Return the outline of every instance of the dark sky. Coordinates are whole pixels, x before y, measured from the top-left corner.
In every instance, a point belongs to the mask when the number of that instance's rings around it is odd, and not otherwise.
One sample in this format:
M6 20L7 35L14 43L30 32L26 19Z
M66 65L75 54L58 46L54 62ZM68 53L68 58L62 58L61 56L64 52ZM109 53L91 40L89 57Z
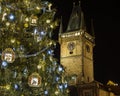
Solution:
M95 80L99 81L106 84L108 80L111 80L119 84L120 82L120 75L119 77L120 70L120 66L119 68L120 62L120 46L119 48L120 40L120 34L119 36L120 30L120 14L118 17L119 8L120 10L118 3L114 0L115 1L109 0L81 0L81 5L84 12L85 17L86 15L87 27L90 27L90 20L93 19L93 23L95 35L95 39L94 56L94 74ZM60 17L62 16L63 20L63 26L64 31L66 29L70 14L72 9L73 1L74 1L77 5L79 0L53 0L54 2L54 4L57 10L57 14L59 18Z

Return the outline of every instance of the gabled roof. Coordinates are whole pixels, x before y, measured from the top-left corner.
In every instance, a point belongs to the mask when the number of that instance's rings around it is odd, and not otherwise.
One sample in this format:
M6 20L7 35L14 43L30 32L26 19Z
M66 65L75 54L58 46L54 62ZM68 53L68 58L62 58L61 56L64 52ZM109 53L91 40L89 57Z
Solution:
M112 89L110 90L113 92L115 93L113 94L120 95L120 86L107 86Z
M120 95L120 86L119 85L115 85L115 83L111 81L109 81L108 83L113 83L109 85L109 84L106 85L105 84L103 84L97 81L94 81L95 83L98 83L100 88L104 89L105 90L110 92L113 92L115 95L117 95L117 96ZM113 84L114 83L114 84Z

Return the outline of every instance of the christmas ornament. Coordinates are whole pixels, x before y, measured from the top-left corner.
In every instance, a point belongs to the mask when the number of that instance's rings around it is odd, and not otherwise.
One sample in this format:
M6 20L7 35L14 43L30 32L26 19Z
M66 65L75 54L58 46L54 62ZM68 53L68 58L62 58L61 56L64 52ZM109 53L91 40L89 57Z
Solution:
M35 5L37 6L33 9L35 9L34 12L35 14L39 14L41 10L41 9L39 5Z
M13 78L16 78L18 73L17 73L16 69L14 72L13 70Z
M19 85L18 84L14 84L14 89L17 90L19 89Z
M32 26L36 26L37 24L38 19L37 16L32 15L31 18L31 24Z
M42 79L38 73L36 72L35 72L31 74L28 79L28 85L31 87L40 87L41 85L41 79Z
M1 68L5 68L9 65L8 64L6 61L2 61Z
M9 27L10 25L10 23L8 22L6 22L6 26Z
M48 95L48 91L44 91L44 94L47 95Z
M2 52L2 56L1 57L3 58L1 58L3 61L7 61L9 63L13 63L15 60L15 53L12 48L7 48Z
M26 23L24 25L25 28L29 27L29 25L30 24Z
M15 19L15 15L11 13L11 14L8 15L8 19L11 21L14 21Z
M6 20L7 13L3 13L2 20L2 21Z
M26 66L23 71L24 78L25 77L29 76L28 75L28 68Z

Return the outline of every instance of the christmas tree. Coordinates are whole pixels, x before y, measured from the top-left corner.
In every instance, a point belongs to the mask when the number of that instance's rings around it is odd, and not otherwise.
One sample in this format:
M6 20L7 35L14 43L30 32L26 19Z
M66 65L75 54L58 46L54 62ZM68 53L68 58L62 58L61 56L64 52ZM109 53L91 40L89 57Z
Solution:
M31 0L0 0L0 54L1 58L0 63L0 96L68 96L67 89L68 86L66 78L64 75L64 69L62 65L57 62L59 61L55 58L54 54L54 50L56 46L56 41L52 39L53 34L53 30L55 29L58 24L54 17L56 12L56 10L52 7L52 3L48 2L49 1Z

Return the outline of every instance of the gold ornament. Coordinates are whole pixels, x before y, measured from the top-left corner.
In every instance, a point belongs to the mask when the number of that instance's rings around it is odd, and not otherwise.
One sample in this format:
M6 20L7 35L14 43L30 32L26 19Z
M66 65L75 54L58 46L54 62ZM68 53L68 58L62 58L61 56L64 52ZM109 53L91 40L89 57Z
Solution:
M31 87L40 87L41 85L41 79L40 75L36 72L35 72L31 74L28 79L28 85Z
M55 92L56 95L59 95L59 91L57 89Z
M39 68L37 69L42 69L42 71L45 71L45 67L46 63L44 60L40 59L39 64Z
M20 31L20 27L17 26L16 29L18 31Z
M15 59L15 54L13 50L14 49L8 48L6 48L2 53L2 57L1 55L2 59L3 60L4 60L8 62L9 63L13 63Z
M11 25L10 24L9 22L6 22L6 25L7 27Z
M53 29L54 27L51 23L50 27Z
M52 4L50 3L49 2L48 9L50 12L51 10Z
M36 26L38 18L37 16L32 15L31 18L31 25Z
M49 24L51 21L50 19L47 19L46 22L47 23Z
M41 64L37 65L38 70L39 69L43 68L42 67Z
M26 28L29 26L28 23L25 23L24 26Z
M40 13L41 8L39 7L41 6L36 6L34 10L35 15L36 14Z
M23 0L23 3L28 7L30 5L30 1L28 0Z
M9 90L11 86L10 85L6 85L6 89Z
M15 43L16 39L14 38L13 37L10 41L12 42L10 43Z
M24 21L29 22L29 18L28 17L24 19L26 20Z
M17 41L17 44L20 45L20 41Z

